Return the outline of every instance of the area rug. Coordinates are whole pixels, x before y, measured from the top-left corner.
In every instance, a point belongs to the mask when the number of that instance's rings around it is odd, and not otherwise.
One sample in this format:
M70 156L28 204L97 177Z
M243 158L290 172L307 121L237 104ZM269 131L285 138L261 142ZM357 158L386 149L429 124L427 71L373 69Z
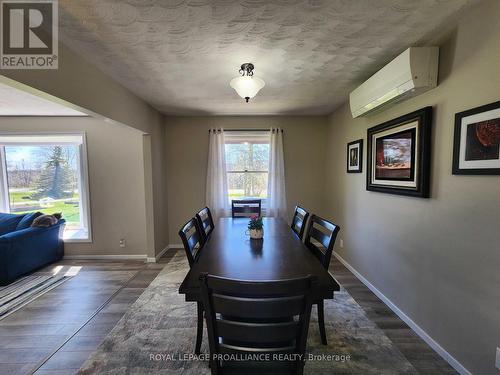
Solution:
M22 307L61 284L73 276L62 274L56 274L39 272L22 278L6 286L0 288L0 320L5 318Z
M132 306L101 344L79 370L79 374L210 374L208 363L202 358L193 358L196 329L196 310L195 303L185 302L184 296L178 294L178 288L189 268L183 253L177 252L157 277ZM377 326L367 318L363 310L343 288L340 292L335 293L335 299L325 301L325 321L328 339L328 346L321 345L317 321L317 310L313 307L307 345L307 352L305 370L305 374L385 374L389 375L418 374L415 369ZM205 329L202 353L209 353L207 338Z

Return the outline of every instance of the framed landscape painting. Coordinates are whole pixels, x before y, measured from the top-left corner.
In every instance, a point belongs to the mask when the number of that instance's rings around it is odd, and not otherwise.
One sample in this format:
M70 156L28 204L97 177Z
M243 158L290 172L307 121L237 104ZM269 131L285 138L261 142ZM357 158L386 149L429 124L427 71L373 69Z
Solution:
M455 114L454 152L453 150L453 174L486 175L496 175L500 174L500 102L496 102Z
M367 134L368 143L367 152L368 167L367 172L367 190L395 194L428 198L429 192L430 158L432 114L432 106L424 108L368 129Z
M346 168L347 173L362 173L363 147L363 138L358 140L354 141L347 144L347 170Z

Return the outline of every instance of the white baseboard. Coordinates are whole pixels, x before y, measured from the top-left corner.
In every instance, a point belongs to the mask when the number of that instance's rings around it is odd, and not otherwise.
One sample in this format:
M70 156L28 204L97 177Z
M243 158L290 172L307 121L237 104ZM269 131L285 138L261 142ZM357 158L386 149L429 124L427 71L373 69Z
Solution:
M87 255L74 255L68 254L70 255L64 255L63 259L72 260L145 260L147 257L146 253L142 255L140 254L126 254L100 255L102 254L96 255L91 254Z
M176 249L183 248L183 245L181 244L171 244L169 245L168 245L154 257L147 257L146 262L151 263L156 263L168 250L172 249Z
M181 244L170 244L169 246L168 244L168 249L183 249L183 245Z
M63 259L70 260L140 260L144 261L148 263L154 263L158 261L165 253L167 251L171 249L182 249L184 245L180 244L170 244L162 250L154 257L149 257L145 254L117 254L107 255L99 254L95 255L91 254L87 255L75 255L67 254L69 255L64 255Z
M334 251L335 257L347 268L365 285L391 309L402 320L411 328L434 350L458 372L462 375L472 375L472 373L468 370L457 360L442 347L429 335L409 317L402 311L389 299L373 285L345 260L338 253Z
M168 249L168 246L162 250L154 257L147 257L146 260L147 263L156 263L163 255Z

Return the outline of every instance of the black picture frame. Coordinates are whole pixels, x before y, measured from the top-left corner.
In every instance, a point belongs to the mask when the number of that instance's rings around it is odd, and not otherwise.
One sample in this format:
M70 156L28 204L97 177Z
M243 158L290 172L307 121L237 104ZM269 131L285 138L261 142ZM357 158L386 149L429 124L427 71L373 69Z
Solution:
M347 144L346 153L346 172L349 173L362 173L363 161L363 139L358 139ZM357 157L358 165L357 163L357 168L353 169L350 169L351 156L350 150L351 146L356 146L354 145L358 145L357 149L358 151Z
M430 194L430 172L431 150L432 115L432 107L428 106L378 125L367 130L367 160L366 189L369 191L425 198L429 198ZM372 155L377 151L377 145L373 142L378 140L383 141L387 139L392 139L399 134L403 134L411 140L410 159L408 162L409 168L400 168L400 171L404 171L404 175L399 177L391 176L384 177L376 176L377 170L376 165L377 161L377 157ZM383 159L382 164L385 160L385 152L382 156ZM386 135L381 135L381 133L386 133ZM378 144L383 146L383 142ZM416 122L415 126L411 125Z
M462 126L464 118L466 118L472 115L476 115L491 111L496 109L500 109L500 101L491 103L464 111L455 114L454 135L453 155L452 172L453 175L500 175L500 168L483 167L479 168L460 168L461 156L460 154L462 145L461 143L463 126ZM487 120L483 120L471 124L467 124L468 126L472 125L476 125L484 121L489 121ZM498 154L500 145L496 144L496 153ZM497 154L497 159L488 159L491 160L499 160L500 164L500 155ZM468 133L466 136L466 142L468 142ZM481 147L486 147L483 145L478 145ZM496 117L491 119L497 119ZM464 157L464 162L465 161L465 154Z

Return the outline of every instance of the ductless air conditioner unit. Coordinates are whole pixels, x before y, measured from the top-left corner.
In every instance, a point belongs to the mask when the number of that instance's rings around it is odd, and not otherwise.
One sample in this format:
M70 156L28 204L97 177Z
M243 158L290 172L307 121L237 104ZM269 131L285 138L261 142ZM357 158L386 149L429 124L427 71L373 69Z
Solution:
M437 82L439 51L438 47L410 47L385 66L352 92L350 94L350 107L353 118L365 115L384 106L416 96L437 86Z

